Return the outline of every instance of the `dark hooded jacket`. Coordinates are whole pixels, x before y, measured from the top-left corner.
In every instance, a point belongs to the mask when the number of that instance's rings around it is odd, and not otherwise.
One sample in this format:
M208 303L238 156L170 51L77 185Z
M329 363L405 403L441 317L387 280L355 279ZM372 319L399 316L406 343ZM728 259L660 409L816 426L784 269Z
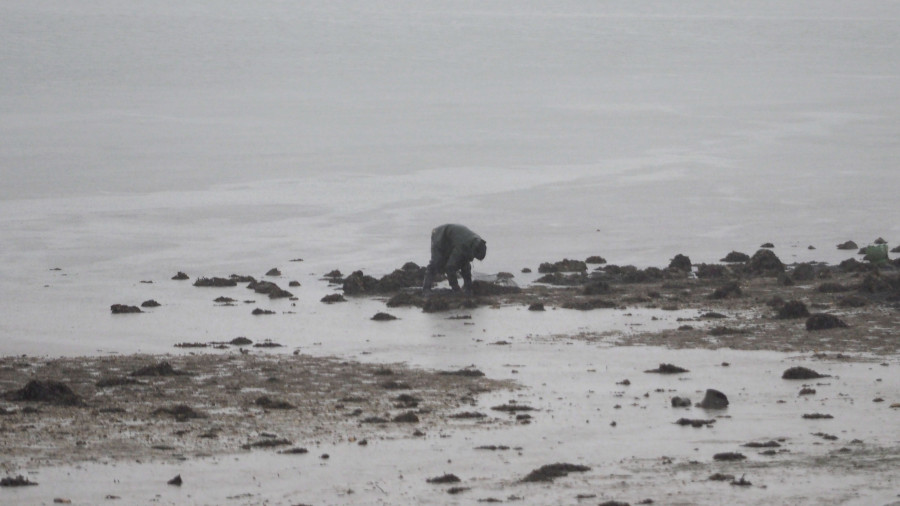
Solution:
M468 283L471 279L471 262L482 252L482 259L486 249L486 242L477 234L465 226L456 224L447 224L437 227L432 231L431 244L431 261L428 267L428 271L434 273L442 271L446 272L449 277L455 278L456 271L462 271L464 280Z
M432 233L432 253L439 252L441 257L447 259L443 267L449 270L459 270L464 264L475 259L479 248L485 241L477 234L463 225L447 224L435 228Z

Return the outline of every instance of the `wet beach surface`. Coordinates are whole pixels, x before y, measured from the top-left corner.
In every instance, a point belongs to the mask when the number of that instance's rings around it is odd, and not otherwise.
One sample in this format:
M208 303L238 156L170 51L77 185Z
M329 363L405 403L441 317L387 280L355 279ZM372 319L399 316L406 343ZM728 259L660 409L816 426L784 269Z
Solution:
M512 275L489 276L476 283L473 298L440 290L424 299L416 289L418 266L407 265L379 279L333 273L289 284L303 263L291 263L264 278L290 295L246 279L208 288L196 278L139 283L135 287L163 302L158 306L118 300L143 312L110 315L116 325L139 326L188 315L211 328L233 316L260 329L249 337L229 335L214 339L170 340L163 352L76 354L54 359L35 355L5 356L0 363L0 430L5 450L2 465L7 484L0 491L9 504L95 503L224 504L471 504L476 502L526 504L595 504L613 500L633 504L773 504L888 504L900 499L896 467L900 460L898 357L897 272L892 265L876 268L866 263L774 265L755 271L752 261L642 269L595 265ZM822 315L831 315L834 328L816 329Z

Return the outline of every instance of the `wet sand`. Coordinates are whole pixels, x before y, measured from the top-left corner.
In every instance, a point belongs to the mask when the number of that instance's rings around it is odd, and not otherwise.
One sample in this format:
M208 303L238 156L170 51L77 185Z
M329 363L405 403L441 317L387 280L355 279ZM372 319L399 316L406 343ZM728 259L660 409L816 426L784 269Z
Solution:
M432 299L446 302L437 315L455 325L475 327L488 311L518 310L513 318L550 316L614 313L635 318L633 331L546 333L475 338L453 346L470 348L476 364L437 370L390 359L404 354L376 349L351 358L320 355L287 348L205 342L184 344L165 355L135 354L56 358L11 355L0 360L2 472L39 485L0 488L4 504L48 504L58 499L86 505L101 502L180 504L466 504L481 502L525 504L594 504L612 500L636 504L846 504L887 504L900 499L900 424L900 379L890 371L900 365L896 292L887 284L871 291L873 279L894 279L894 268L875 270L864 267L852 270L820 266L812 279L793 280L790 275L733 275L711 279L665 270L660 279L626 282L616 278L586 294L590 282L568 287L531 283L515 293L477 294L472 299L438 292ZM835 315L848 326L822 330L806 330L807 317L775 318L786 301L802 301L809 312ZM26 399L24 391L30 380L61 382L76 397ZM427 301L411 290L405 307L387 307L394 294L356 296L380 304L385 313L410 314ZM730 404L724 410L697 407L710 387L725 393ZM783 370L802 365L822 374L821 378L782 379ZM404 333L404 319L370 322ZM683 408L673 405L674 397L690 399ZM178 474L182 485L166 484Z

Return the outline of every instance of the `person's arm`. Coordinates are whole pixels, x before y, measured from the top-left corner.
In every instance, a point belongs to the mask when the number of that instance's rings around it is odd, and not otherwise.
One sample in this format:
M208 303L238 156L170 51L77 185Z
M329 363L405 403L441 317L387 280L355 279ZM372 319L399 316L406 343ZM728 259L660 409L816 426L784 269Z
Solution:
M461 269L461 273L463 280L463 290L467 295L471 295L472 291L472 278L471 263L465 261Z
M456 274L457 270L462 270L464 279L465 281L466 271L466 267L468 263L463 252L460 247L455 247L452 251L450 256L446 264L446 274L451 287L455 292L460 290ZM471 272L469 266L469 277Z

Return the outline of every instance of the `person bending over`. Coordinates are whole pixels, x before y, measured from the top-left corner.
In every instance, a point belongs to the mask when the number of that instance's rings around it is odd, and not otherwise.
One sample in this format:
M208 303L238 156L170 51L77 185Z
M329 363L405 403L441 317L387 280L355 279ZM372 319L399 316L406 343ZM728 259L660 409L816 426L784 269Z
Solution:
M431 258L427 268L423 285L423 293L429 293L435 277L439 272L445 272L449 283L454 292L460 290L455 272L460 271L464 282L463 289L468 296L472 294L471 263L473 259L483 260L486 255L486 242L477 234L465 226L456 224L446 224L433 229L431 236Z

